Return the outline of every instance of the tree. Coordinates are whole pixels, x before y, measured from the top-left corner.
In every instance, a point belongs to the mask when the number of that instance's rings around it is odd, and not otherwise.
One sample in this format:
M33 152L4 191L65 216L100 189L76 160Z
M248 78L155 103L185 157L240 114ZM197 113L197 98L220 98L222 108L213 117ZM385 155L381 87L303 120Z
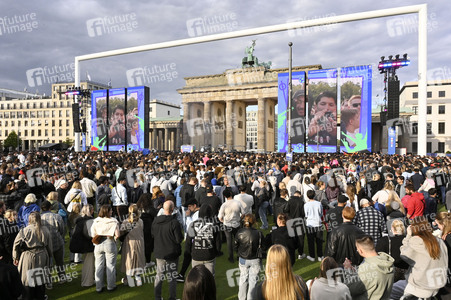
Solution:
M65 141L62 143L64 143L69 147L71 147L73 145L74 141L68 137L67 137Z
M11 147L13 148L17 148L20 142L21 142L18 136L15 132L16 131L12 131L5 140L4 143L4 147L7 148Z

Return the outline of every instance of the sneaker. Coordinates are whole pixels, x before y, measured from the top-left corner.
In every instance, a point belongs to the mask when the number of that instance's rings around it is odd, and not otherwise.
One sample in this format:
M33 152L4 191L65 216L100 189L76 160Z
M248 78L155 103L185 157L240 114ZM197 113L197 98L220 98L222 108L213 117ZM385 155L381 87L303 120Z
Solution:
M136 286L140 287L138 286L142 286L143 283L141 277L138 275L135 276Z
M324 257L319 257L317 258L320 263L322 261Z
M311 261L312 262L316 261L314 260L316 259L309 256L307 256L307 259Z
M121 279L122 284L127 285L128 285L127 277L126 279L125 277Z
M184 276L180 274L179 273L176 277L176 281L182 283L184 282Z
M306 254L301 254L303 255L298 255L298 260L302 260L302 259L306 258Z
M146 263L145 268L151 268L155 266L156 264L152 261L148 263Z

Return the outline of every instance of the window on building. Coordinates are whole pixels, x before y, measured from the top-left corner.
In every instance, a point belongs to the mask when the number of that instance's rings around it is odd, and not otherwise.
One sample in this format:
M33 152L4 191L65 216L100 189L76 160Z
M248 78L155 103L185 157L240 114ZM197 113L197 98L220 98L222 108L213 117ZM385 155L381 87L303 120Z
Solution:
M438 133L441 134L445 134L445 122L439 122L438 125Z
M28 130L25 130L24 132L24 136L28 136Z
M55 120L52 120L52 127L55 127Z
M432 97L432 93L433 92L429 91L427 93L427 98L431 98Z
M16 109L16 104L14 102L13 107L13 109Z
M41 102L39 106L40 108L44 108L44 104Z
M150 112L152 112L152 107L150 107Z
M9 109L10 107L9 103L8 105L7 103L6 108Z
M24 120L25 126L28 126L28 121L26 120L25 122Z
M57 107L57 103L55 102L53 102L53 108L56 108Z
M29 103L27 103L26 106L27 109L31 108L30 107Z
M438 96L441 97L445 97L446 93L445 95L445 91L439 91Z
M59 117L63 117L63 111L61 110L59 110Z
M5 121L5 126L8 126L8 121Z
M427 123L427 133L428 135L432 134L432 123Z
M427 153L432 153L432 142L427 142Z
M417 135L418 133L418 123L412 123L412 133L413 135Z
M13 121L11 121L11 126L15 126L15 122Z
M438 113L441 114L445 114L445 105L439 105L438 108Z
M39 128L38 132L38 136L41 136L41 130Z
M52 129L52 136L55 136L55 129Z
M23 112L24 118L29 118L29 113L28 112L24 112L24 114Z
M48 129L45 129L45 135L47 138L48 134Z
M432 114L432 106L427 106L427 114Z
M56 116L56 112L54 111L52 111L52 118L55 118Z
M70 111L68 110L66 110L66 117L70 117Z
M17 116L18 118L22 118L22 112L17 112Z
M34 130L31 130L31 136L34 136Z
M417 115L418 113L418 106L413 106L412 109L414 115Z
M21 126L21 121L18 121L18 126Z
M441 153L445 153L445 143L443 142L438 142L438 152Z
M69 136L69 129L66 129L66 136Z
M59 129L59 136L60 136L64 135L62 133L62 129Z
M37 108L36 107L36 103L33 103L32 106L33 109Z
M46 108L50 108L51 105L50 102L47 102L46 104Z
M37 113L37 117L40 118L44 117L43 116L43 112L42 111L38 111Z
M2 109L4 109L4 104L1 104L0 107Z
M45 118L49 118L50 114L48 110L47 110L45 111L44 112L44 116Z
M70 125L69 124L69 120L66 120L66 126L69 127Z
M168 109L168 115L170 115L170 111Z
M59 126L62 127L62 120L59 120Z

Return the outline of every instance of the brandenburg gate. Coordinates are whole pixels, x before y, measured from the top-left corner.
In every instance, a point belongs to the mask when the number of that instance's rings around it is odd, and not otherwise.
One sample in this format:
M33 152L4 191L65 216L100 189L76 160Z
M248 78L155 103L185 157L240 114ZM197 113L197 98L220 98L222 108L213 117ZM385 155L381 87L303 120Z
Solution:
M185 77L186 85L177 91L182 95L183 115L183 144L193 145L198 149L205 145L211 145L215 150L220 145L225 145L226 150L246 151L246 105L258 105L257 120L257 147L259 151L275 151L275 133L277 129L277 122L275 118L278 95L278 73L288 73L288 68L276 69L270 69L270 65L258 65L236 69L227 70L221 74L191 77ZM320 64L311 66L293 67L292 72L322 69Z

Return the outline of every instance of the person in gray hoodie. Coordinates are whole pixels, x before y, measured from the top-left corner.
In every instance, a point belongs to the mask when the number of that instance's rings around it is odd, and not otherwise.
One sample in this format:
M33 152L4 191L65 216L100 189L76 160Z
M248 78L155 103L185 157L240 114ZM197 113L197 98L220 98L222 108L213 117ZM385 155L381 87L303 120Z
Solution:
M394 272L394 259L386 253L381 252L377 253L375 250L373 239L367 234L356 239L356 245L357 251L364 259L363 263L358 266L357 276L356 277L350 260L346 259L343 265L349 276L346 277L345 283L348 287L351 293L353 299L359 299L378 300L389 299L393 284Z

